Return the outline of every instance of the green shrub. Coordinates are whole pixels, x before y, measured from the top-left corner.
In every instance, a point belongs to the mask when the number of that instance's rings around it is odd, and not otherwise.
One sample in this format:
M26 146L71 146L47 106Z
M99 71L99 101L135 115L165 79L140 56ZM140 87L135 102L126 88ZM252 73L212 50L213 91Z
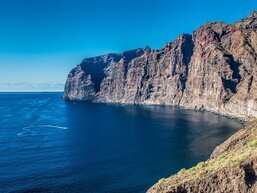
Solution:
M165 181L165 178L161 178L158 182L159 183L161 183Z
M201 162L197 164L196 168L200 168L204 167L205 163L206 162Z
M257 148L257 140L253 140L253 141L249 143L249 146L253 148Z
M185 173L186 171L186 169L184 168L182 169L178 172L178 175L181 175Z

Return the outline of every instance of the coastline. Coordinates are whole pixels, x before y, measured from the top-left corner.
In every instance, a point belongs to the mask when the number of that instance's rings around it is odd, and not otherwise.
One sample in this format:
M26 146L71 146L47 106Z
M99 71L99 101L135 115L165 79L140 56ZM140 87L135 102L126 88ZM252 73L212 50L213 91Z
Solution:
M90 102L110 105L133 106L142 106L146 107L147 106L151 107L152 106L169 107L181 109L189 111L203 112L214 113L212 114L223 116L240 122L243 124L242 129L236 132L230 137L225 141L216 147L212 153L212 154L209 159L203 162L198 163L198 165L188 169L187 170L183 169L178 173L173 175L170 177L166 179L161 179L148 190L147 193L182 193L181 186L185 188L185 190L190 188L193 187L193 190L195 185L190 184L191 177L189 178L190 180L183 183L177 184L177 182L173 184L167 179L176 179L178 175L179 175L185 171L189 171L188 174L190 177L190 172L195 172L194 170L200 166L204 168L203 163L208 163L210 159L211 160L217 149L227 143L230 139L244 131L247 126L248 125L252 123L253 121L257 128L257 119L255 122L255 118L251 118L249 117L244 119L226 114L218 113L220 112L211 111L204 109L194 109L176 105L160 104L155 104L133 103L120 103L114 102L94 101L90 101ZM227 172L229 173L230 170L234 170L235 165L231 165L233 166L228 166L230 167ZM169 184L167 189L166 185L163 185L164 182ZM170 191L170 187L174 187L174 190ZM240 160L240 163L244 161L248 162L246 161L248 160ZM219 169L223 169L223 165L222 167ZM192 191L194 192L198 192L198 190L196 191ZM208 168L211 165L209 164ZM221 178L224 180L224 177ZM211 191L206 191L209 192L213 192ZM237 157L234 158L237 159ZM210 187L212 187L211 184ZM201 192L200 189L199 192Z
M257 158L257 118L250 118L245 126L230 137L224 142L215 148L209 159L203 162L198 163L196 166L187 169L183 168L177 173L166 179L161 179L148 190L147 193L168 193L197 192L206 192L210 193L223 192L250 193L257 191L256 177L257 165L256 166Z
M243 123L245 123L248 121L249 117L245 117L245 118L225 113L223 113L219 111L210 110L206 109L192 108L184 106L178 105L167 104L151 103L140 103L124 102L106 101L100 101L94 100L96 101L86 100L77 100L79 99L74 100L66 99L63 96L63 100L68 101L75 101L96 103L103 104L107 104L122 105L126 105L143 106L160 106L177 108L185 110L201 112L207 112L212 113L217 115L221 115L225 117L227 117L231 119L234 119Z

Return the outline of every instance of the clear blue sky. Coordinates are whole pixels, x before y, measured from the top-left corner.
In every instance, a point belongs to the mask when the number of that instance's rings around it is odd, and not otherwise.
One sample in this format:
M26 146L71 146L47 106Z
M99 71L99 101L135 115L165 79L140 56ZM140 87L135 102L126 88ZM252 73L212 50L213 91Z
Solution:
M6 83L17 85L21 84L19 88L22 90L22 84L37 84L42 86L42 83L64 83L67 75L71 68L80 62L83 58L98 55L109 52L118 52L148 45L153 48L160 48L167 42L174 40L176 36L182 33L190 33L204 23L210 21L223 21L230 23L238 20L249 15L252 10L257 10L257 1L255 0L186 0L182 1L168 0L0 0L0 90L6 90ZM5 88L1 88L1 84L5 83Z

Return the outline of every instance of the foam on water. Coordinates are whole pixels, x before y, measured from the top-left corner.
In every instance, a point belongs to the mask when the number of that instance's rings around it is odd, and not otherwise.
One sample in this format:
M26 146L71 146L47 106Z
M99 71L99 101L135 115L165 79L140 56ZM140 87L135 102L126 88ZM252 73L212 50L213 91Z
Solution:
M62 126L48 125L39 125L35 126L27 126L22 128L23 131L16 134L18 136L20 136L26 133L33 135L37 134L37 132L32 129L35 128L55 128L59 129L66 130L69 128L67 127Z

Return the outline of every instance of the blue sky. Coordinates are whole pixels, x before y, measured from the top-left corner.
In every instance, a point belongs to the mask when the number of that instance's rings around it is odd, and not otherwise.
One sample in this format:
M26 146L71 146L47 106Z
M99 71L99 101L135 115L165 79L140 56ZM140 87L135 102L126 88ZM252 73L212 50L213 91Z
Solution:
M119 52L131 49L148 46L155 48L160 48L167 42L174 40L181 33L190 33L206 22L213 21L223 21L231 23L249 15L251 11L257 10L257 0L217 0L213 1L199 0L186 0L182 1L168 0L77 0L0 0L0 90L8 90L8 86L14 90L29 90L29 85L36 85L37 90L47 90L47 85L52 85L50 91L56 83L56 90L63 89L60 85L64 83L67 75L70 70L84 58L110 52Z

